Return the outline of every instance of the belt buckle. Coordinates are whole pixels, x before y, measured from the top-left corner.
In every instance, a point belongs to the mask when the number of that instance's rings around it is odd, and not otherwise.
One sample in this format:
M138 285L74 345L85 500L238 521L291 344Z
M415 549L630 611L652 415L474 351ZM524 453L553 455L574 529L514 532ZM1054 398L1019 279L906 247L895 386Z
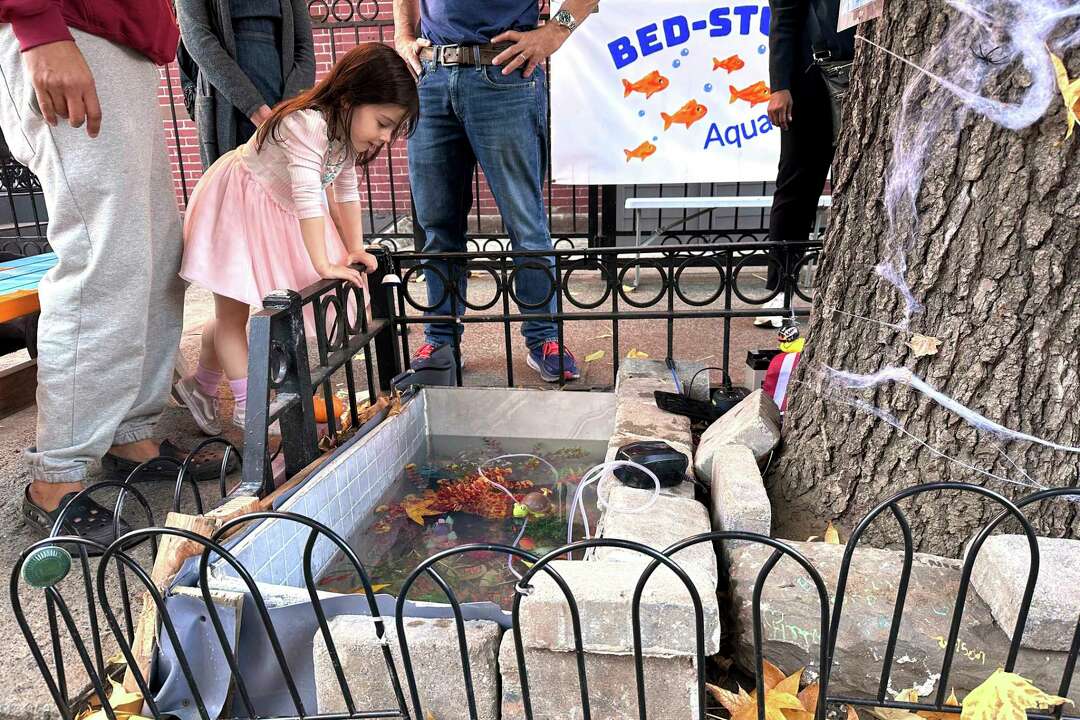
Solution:
M457 66L461 64L461 46L457 45L453 45L451 46L440 46L441 56L441 64L445 66ZM446 57L449 53L449 59Z

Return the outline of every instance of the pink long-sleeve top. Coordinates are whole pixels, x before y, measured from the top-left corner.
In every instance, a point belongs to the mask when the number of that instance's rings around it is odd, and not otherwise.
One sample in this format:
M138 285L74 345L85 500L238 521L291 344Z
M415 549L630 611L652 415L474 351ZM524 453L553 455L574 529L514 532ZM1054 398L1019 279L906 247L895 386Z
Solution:
M359 201L358 182L355 164L356 155L348 145L328 138L327 123L319 110L301 110L286 116L279 125L276 138L268 136L261 150L256 152L255 136L238 150L245 164L259 182L282 207L293 209L299 219L326 216L325 189L333 183L335 201L341 203Z

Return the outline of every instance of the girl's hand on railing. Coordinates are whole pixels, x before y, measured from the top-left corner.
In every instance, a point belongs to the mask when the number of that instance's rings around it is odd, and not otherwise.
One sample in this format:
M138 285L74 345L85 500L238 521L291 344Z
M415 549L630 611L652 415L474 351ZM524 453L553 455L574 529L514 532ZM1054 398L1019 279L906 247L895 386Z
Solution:
M367 273L371 273L376 271L378 267L378 259L372 254L363 249L358 251L350 252L348 256L348 265L355 265L359 264L365 266Z
M364 287L363 275L358 271L345 265L330 264L322 268L316 268L320 276L325 279L338 279L347 281L358 287Z

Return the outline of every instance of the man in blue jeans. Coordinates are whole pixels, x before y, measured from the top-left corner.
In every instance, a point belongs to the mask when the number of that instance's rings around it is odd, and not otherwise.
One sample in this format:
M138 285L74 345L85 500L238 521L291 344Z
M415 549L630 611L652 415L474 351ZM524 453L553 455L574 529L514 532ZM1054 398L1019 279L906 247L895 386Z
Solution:
M465 252L468 213L472 205L472 180L478 162L491 188L515 251L551 251L552 244L543 197L547 152L547 106L546 79L542 65L596 6L597 0L567 0L551 19L540 27L538 0L394 0L396 49L419 76L420 118L408 148L411 188L417 219L425 235L424 252ZM558 343L556 324L550 317L558 310L551 256L516 259L515 292L522 313L543 316L523 323L529 363L547 383L580 378L575 356ZM451 315L451 300L443 278L452 279L458 287L456 307L463 312L467 278L462 265L431 261L424 267L431 315ZM454 332L464 331L460 324L431 323L425 327L425 342L412 357L413 368L421 367L436 349L451 342Z

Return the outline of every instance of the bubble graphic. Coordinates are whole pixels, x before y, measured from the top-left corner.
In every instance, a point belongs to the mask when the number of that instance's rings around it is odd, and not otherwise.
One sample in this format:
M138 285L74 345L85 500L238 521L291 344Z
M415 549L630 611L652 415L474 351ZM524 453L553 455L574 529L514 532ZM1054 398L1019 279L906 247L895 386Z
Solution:
M647 113L643 110L639 110L638 115L640 117L644 117L646 114Z
M678 68L681 66L681 62L679 59L675 59L672 64L673 68Z
M653 136L652 139L654 142L658 140L658 136Z
M767 49L766 45L762 44L758 46L757 51L760 54L765 54L767 50Z
M704 86L704 91L707 92L712 92L714 88L713 84L707 82Z
M688 56L690 52L689 49L684 48L681 52L681 55L684 57Z

